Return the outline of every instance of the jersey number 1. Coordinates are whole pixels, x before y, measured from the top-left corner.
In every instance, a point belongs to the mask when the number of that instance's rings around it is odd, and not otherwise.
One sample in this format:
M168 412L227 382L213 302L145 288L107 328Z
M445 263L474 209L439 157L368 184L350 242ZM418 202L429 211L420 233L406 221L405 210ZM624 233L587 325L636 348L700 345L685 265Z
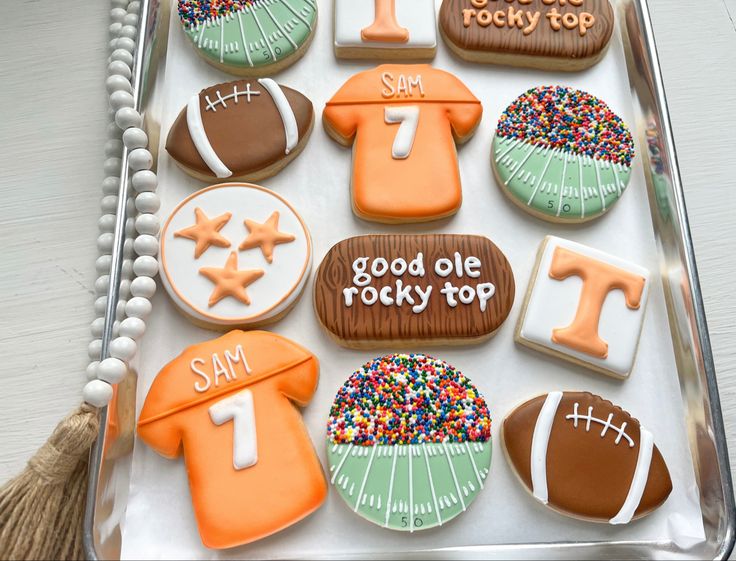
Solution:
M257 442L253 395L250 390L246 389L234 395L220 401L209 408L209 412L212 422L219 426L231 420L233 421L233 466L238 470L247 468L257 464Z
M361 37L364 41L373 42L407 43L409 39L409 31L398 24L396 17L395 0L374 0L375 6L375 13L374 22L368 27L364 28L361 32Z
M385 112L385 120L386 124L399 124L399 128L394 140L392 148L392 157L395 159L406 159L410 156L417 131L419 119L420 110L419 106L400 106L398 107L386 107Z

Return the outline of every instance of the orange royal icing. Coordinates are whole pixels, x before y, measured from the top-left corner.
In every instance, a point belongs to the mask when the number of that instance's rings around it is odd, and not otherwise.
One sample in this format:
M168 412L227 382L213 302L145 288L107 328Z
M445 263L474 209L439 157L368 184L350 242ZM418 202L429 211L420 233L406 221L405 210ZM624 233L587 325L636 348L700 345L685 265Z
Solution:
M371 42L407 43L409 39L409 31L398 24L396 17L395 4L395 0L375 0L375 18L373 23L368 27L361 31L361 37L364 41Z
M571 276L576 276L582 279L583 285L576 315L569 327L553 329L552 341L598 358L608 358L608 343L600 338L598 329L602 308L609 292L618 288L624 292L627 307L634 310L639 308L646 281L643 277L561 247L557 247L554 252L549 273L550 277L557 280L563 280Z
M482 108L480 101L453 75L426 65L383 65L371 70L360 73L349 79L327 104L323 116L327 129L347 144L354 143L352 190L353 204L357 213L364 218L382 221L418 221L435 219L453 214L461 206L462 196L455 142L463 142L470 137L481 120Z
M138 436L166 458L176 458L183 451L189 479L194 510L203 544L211 548L227 548L257 540L291 525L317 509L325 499L327 489L323 472L299 413L293 405L305 406L314 394L318 380L318 361L314 355L286 338L263 331L233 331L217 339L190 347L162 369L150 388L138 421Z

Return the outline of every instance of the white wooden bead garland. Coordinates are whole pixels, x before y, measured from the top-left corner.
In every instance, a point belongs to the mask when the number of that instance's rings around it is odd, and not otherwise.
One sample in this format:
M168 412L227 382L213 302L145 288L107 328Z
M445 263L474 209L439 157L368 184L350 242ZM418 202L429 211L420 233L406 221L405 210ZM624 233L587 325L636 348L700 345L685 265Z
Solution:
M101 216L98 223L100 233L96 244L101 254L94 265L99 276L95 283L96 300L93 306L98 317L90 325L92 340L87 351L91 360L86 370L88 382L83 389L84 402L99 408L107 405L114 394L112 386L123 381L128 371L128 363L137 353L137 341L145 332L145 321L152 310L150 299L156 292L158 237L160 222L156 214L160 206L160 199L155 193L158 179L151 169L154 159L148 148L148 137L142 129L143 119L134 107L132 78L140 9L139 0L112 0L108 69L106 82L112 121L108 127L108 140L104 146L106 159L103 166L106 176L102 183ZM100 361L105 322L104 317L110 285L110 277L123 147L128 149L128 165L131 175L131 184L136 193L135 199L126 201L129 218L125 225L126 233L119 296L113 332L114 339L109 344L110 357Z

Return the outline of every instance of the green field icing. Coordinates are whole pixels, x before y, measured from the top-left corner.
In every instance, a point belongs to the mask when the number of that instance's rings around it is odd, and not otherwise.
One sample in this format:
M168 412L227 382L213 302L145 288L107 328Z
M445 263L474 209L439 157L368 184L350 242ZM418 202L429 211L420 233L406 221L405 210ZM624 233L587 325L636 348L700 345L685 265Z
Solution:
M489 472L492 451L490 442L478 443L473 442L433 444L358 446L350 444L335 444L328 441L329 476L337 491L351 509L371 522L392 529L412 532L439 526L463 512L483 488Z
M199 25L186 28L185 33L204 56L216 62L230 66L243 67L258 67L274 63L295 53L309 38L315 26L317 15L316 0L261 0L256 4L211 20Z
M598 216L613 206L623 193L630 181L631 167L585 156L562 152L558 150L534 145L511 138L494 136L492 164L507 191L521 204L546 215L572 220L579 220Z

